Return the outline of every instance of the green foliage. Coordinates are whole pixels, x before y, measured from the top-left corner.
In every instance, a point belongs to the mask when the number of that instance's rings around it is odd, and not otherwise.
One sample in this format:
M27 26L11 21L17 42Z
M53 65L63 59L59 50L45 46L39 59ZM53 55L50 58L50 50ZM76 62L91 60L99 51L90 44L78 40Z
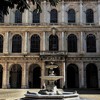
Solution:
M42 11L41 8L41 1L43 0L0 0L0 15L2 16L3 15L7 15L9 12L9 8L12 8L10 9L14 8L14 5L16 5L16 10L17 8L20 12L24 12L25 9L29 9L30 7L29 2L32 2L33 5L36 5L36 8L37 12L41 12ZM50 4L53 6L56 6L59 1L60 0L45 0L51 3Z

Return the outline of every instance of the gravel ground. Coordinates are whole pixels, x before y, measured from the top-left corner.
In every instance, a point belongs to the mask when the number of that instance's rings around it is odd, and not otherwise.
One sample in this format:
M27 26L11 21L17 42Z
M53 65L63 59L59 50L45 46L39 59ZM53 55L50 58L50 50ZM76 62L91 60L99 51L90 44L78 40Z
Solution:
M33 91L38 92L36 91L40 91L37 89L0 89L0 100L18 100L23 97L24 97L24 94L28 91L32 92ZM100 100L100 93L99 95L100 90L93 90L89 91L85 90L83 91L83 90L79 91L78 92L80 95L81 100ZM82 91L84 92L82 94ZM92 93L90 93L91 91ZM86 92L85 93L85 91L86 91ZM93 91L94 91L95 92L93 92Z

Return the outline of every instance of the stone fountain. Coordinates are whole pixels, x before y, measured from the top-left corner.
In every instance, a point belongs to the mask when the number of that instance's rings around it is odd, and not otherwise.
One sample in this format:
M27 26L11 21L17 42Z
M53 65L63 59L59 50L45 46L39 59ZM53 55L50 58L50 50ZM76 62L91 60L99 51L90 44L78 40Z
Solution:
M42 86L45 87L38 92L34 92L32 93L28 91L27 92L25 95L25 98L20 99L23 100L80 100L79 96L80 95L76 93L78 92L62 92L57 89L57 87L54 82L64 77L62 76L55 76L53 69L58 67L58 66L52 63L51 64L46 66L47 69L49 69L49 75L48 76L44 76L40 78L49 82L47 83L49 84Z

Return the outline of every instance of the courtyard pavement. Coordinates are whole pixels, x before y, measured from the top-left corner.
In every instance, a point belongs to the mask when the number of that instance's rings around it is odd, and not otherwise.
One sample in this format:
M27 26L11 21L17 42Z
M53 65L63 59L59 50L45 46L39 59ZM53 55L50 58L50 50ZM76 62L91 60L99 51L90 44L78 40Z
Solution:
M24 95L27 91L34 92L32 91L37 92L40 90L38 89L0 89L0 100L20 100L20 98L24 97ZM80 95L80 98L82 98L82 100L100 100L100 90L77 90ZM67 91L74 91L72 90L64 90Z

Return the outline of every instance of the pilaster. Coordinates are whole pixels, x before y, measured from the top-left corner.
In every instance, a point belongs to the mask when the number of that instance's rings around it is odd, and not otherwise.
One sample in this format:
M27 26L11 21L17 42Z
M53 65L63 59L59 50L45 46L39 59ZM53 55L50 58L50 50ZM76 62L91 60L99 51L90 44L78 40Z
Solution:
M27 54L28 52L28 32L25 32L24 44L23 42L24 46L23 44L24 50L23 49L24 52L22 53Z
M42 20L43 23L47 23L47 14L46 16L47 12L46 1L47 0L44 0L43 3L43 14L42 12L43 22Z
M45 76L45 62L42 62L41 75L41 77ZM45 82L42 78L41 81L41 89L42 87L45 83Z
M45 46L46 42L46 37L45 39L46 32L43 32L43 40L42 38L43 42L43 51L45 51L46 45Z
M22 13L22 23L28 23L29 18L28 17L28 11L30 10L25 9L24 13Z
M80 34L80 53L83 54L84 54L84 33L82 31Z
M2 88L6 88L4 89L9 88L9 72L8 68L8 64L7 61L4 65L3 74L3 83Z
M61 35L62 40L61 38L62 46L62 51L66 50L65 49L64 47L65 43L64 45L65 40L64 37L64 32L62 32L62 37Z
M82 18L83 20L83 12L82 8L83 10L82 0L80 0L80 24L84 23L83 22Z
M98 23L100 26L100 0L98 0Z
M65 67L65 62L62 62L62 77L63 75L62 84L62 88L64 88L65 84L66 75L65 74L65 70L66 72Z
M65 9L64 0L62 0L61 5L61 22L62 24L65 23Z
M83 62L80 63L79 76L79 87L81 88L85 88L84 79L84 67Z
M8 49L9 45L9 32L7 32L5 33L4 42L4 51L3 49L4 54L8 54L9 52L9 47Z
M28 74L27 67L27 63L25 63L23 64L22 75L22 86L20 87L24 88L27 88L28 86Z

